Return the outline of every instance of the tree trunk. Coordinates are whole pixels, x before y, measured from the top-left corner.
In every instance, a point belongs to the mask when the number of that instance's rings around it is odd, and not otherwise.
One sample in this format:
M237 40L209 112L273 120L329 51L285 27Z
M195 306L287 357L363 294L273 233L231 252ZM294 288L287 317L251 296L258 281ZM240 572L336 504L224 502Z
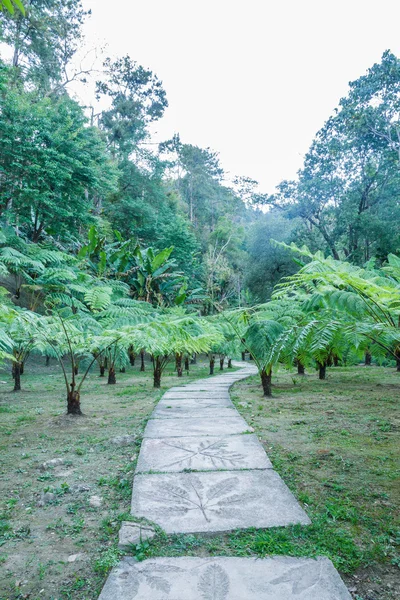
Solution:
M78 375L79 371L79 368L77 364L75 364L74 367L74 374L77 375Z
M104 377L105 375L105 368L104 364L100 364L100 377Z
M116 377L115 368L111 366L110 367L108 371L108 384L116 384Z
M25 363L22 361L20 364L20 375L23 375L24 373L24 369Z
M161 386L161 373L162 375L161 369L161 365L159 357L157 357L154 362L154 388L160 388Z
M82 414L80 406L80 394L79 392L72 389L72 385L71 384L71 389L69 393L68 392L67 405L67 414L80 415Z
M209 367L210 365L210 370L209 374L212 375L214 374L214 371L215 359L213 356L211 359L210 357Z
M272 370L270 370L268 374L267 369L263 368L260 375L263 389L263 393L265 397L271 397L272 395L272 383L271 385L272 377Z
M249 354L249 360L252 361L254 360L253 356L250 352Z
M13 367L14 387L14 391L20 391L21 389L21 378L20 380L21 372L21 363L19 362L15 362L14 364L13 362Z
M371 366L372 362L372 356L370 352L368 351L366 351L365 356L365 366Z
M120 373L125 373L126 371L126 370L125 366L124 366L120 368Z
M242 361L245 361L245 352L241 352L241 355Z
M230 358L228 358L228 368L232 368L232 359Z
M335 353L333 356L333 363L334 367L338 367L339 365L339 358Z
M195 354L194 353L190 362L192 364L197 364L197 355Z
M128 352L130 364L132 366L136 365L135 364L135 354L132 347L129 347Z
M144 353L142 350L140 354L141 360L141 364L140 371L143 372L145 371L144 354Z
M182 360L183 356L182 353L176 353L175 357L176 363L176 368L178 377L182 377L183 373L182 364Z
M189 361L189 358L190 357L186 356L185 361L185 369L188 373L190 369Z
M224 369L224 364L225 358L220 358L219 363L220 361L220 370L223 371Z
M297 374L301 376L305 375L305 368L303 363L299 360L296 361L297 365Z
M50 356L46 356L46 364L45 362L46 367L49 367L50 365Z
M326 366L327 366L326 362L324 363L323 363L318 362L317 365L318 365L319 373L319 379L321 380L325 380L326 378Z

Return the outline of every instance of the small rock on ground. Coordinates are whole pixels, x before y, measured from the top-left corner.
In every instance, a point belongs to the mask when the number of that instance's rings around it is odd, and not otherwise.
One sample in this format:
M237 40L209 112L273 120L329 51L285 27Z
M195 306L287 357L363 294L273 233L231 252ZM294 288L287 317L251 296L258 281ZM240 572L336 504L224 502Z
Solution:
M82 553L77 553L79 554L69 555L67 561L70 563L72 563L83 559L85 555Z
M60 465L64 464L64 459L62 458L55 458L45 462L40 466L41 470L46 470L49 468L53 468Z
M93 507L97 508L101 507L103 500L101 497L94 495L89 498L89 505Z
M130 445L134 443L136 439L136 435L122 435L111 439L111 443L118 446L125 446Z
M42 492L41 497L38 503L38 506L44 506L51 503L51 502L55 501L56 497L57 496L53 493L49 492Z
M149 526L145 526L137 523L123 521L121 525L121 528L119 532L119 540L118 547L122 549L126 548L133 544L136 545L146 540L153 538L155 534L155 532L153 528Z

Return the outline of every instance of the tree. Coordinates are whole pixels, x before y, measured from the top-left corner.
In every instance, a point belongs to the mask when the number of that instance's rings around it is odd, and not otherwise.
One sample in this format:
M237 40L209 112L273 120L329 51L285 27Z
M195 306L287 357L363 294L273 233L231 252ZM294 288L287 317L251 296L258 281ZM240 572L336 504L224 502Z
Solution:
M313 252L322 247L337 260L346 258L361 266L373 256L383 263L389 254L397 252L400 244L399 209L398 197L400 186L399 170L400 160L400 68L398 59L387 51L382 58L382 62L373 66L366 75L351 83L348 95L340 101L338 108L316 135L306 156L297 181L284 181L277 188L277 192L263 202L277 208L289 219L302 219L303 227L293 239L299 244L306 242Z
M113 61L108 57L104 63L104 79L98 81L96 87L97 97L106 96L111 100L111 108L103 112L100 118L100 125L107 134L108 142L114 153L128 158L133 151L137 150L138 144L148 137L148 125L162 116L168 104L162 84L152 72L139 65L128 56Z
M11 18L4 19L2 35L5 43L9 45L13 52L12 65L15 71L21 74L25 80L32 82L45 92L61 83L66 83L66 69L82 40L82 25L88 13L83 10L81 0L24 0L25 11L14 11ZM21 0L12 0L12 2L21 10ZM10 0L6 0L8 5L12 4Z
M0 169L5 173L0 182L0 215L6 218L12 225L25 232L32 241L37 242L45 235L53 235L64 240L78 235L82 226L91 223L92 195L105 195L113 189L115 178L115 171L106 153L105 146L97 130L86 126L86 119L80 106L66 96L56 99L47 98L37 99L34 92L20 93L3 89L0 116ZM16 139L21 141L15 144Z
M320 303L322 299L326 307L342 313L348 318L346 330L348 337L356 348L366 341L372 342L394 358L400 372L400 259L394 255L388 255L388 265L376 270L370 262L365 269L343 261L337 261L331 257L325 258L322 252L313 254L305 247L299 248L292 244L289 249L309 260L297 273L287 278L279 287L284 293L295 294L299 289L303 289L310 295L311 301Z
M24 313L17 312L6 328L7 335L11 341L11 349L13 358L12 363L12 374L14 381L14 391L21 391L21 376L24 371L24 366L26 361L30 354L37 344L37 339L36 332L38 324L37 316L31 315L28 322L24 317Z
M291 255L284 249L274 244L272 240L290 241L295 227L295 221L289 221L275 210L271 210L261 215L251 226L248 233L247 246L249 255L244 284L251 291L251 296L256 302L263 303L270 299L275 285L285 276L295 272L297 267Z

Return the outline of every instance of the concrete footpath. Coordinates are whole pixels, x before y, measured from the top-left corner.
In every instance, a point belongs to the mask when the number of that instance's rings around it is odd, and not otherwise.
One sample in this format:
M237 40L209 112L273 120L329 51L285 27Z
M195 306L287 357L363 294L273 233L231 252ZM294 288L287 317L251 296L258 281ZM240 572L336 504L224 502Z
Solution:
M229 372L171 389L160 400L146 427L133 485L131 512L133 516L145 519L160 526L166 533L200 533L215 534L240 529L273 527L294 524L310 524L309 518L280 477L274 470L264 450L253 431L239 414L230 400L229 389L233 383L256 373L256 368L248 363L235 363L243 367L239 371ZM317 560L276 557L261 560L250 558L162 558L149 560L139 563L127 557L111 572L99 600L202 600L291 600L351 600L350 596L331 562L323 557Z

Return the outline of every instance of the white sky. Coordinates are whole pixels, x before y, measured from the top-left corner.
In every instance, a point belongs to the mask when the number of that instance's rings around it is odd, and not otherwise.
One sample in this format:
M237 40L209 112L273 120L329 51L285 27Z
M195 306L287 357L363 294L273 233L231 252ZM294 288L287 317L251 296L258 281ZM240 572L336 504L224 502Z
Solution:
M222 164L231 176L246 175L259 181L263 192L271 192L282 179L294 178L315 133L323 124L346 91L348 82L357 78L379 60L384 50L389 48L400 57L400 4L398 0L246 0L83 0L85 7L93 10L85 28L88 44L97 45L106 42L110 56L129 55L140 64L151 69L163 82L170 103L164 118L156 124L154 140L159 141L168 139L178 131L183 142L211 148L219 152Z

